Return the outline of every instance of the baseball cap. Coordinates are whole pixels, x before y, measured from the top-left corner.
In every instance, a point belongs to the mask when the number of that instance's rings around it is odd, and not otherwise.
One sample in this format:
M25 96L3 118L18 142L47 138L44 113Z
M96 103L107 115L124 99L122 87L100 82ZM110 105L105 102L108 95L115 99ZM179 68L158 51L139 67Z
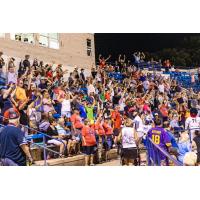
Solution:
M11 108L9 109L8 110L8 118L11 119L15 119L19 118L19 114L13 109L15 108Z
M56 113L57 114L53 114L53 116L56 120L57 119L61 118L61 115Z

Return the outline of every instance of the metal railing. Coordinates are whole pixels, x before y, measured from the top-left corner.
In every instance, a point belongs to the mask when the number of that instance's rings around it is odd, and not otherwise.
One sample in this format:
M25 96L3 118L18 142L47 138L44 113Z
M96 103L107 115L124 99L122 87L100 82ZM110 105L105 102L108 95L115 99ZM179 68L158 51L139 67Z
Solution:
M46 142L46 138L48 138L56 140L62 143L63 143L64 147L64 153L66 149L66 146L64 142L60 139L55 138L48 135L42 132L32 128L28 126L23 126L25 125L20 124L21 127L24 127L30 130L32 130L36 132L36 134L34 134L26 136L27 141L33 145L38 146L38 147L43 149L44 165L45 167L47 164L47 151L50 152L51 152L57 155L60 155L60 152L55 151L47 147ZM42 139L42 144L39 144L35 142L32 141L35 139ZM0 123L0 128L5 127L5 125L1 124ZM6 119L8 119L4 117L0 115L0 118Z

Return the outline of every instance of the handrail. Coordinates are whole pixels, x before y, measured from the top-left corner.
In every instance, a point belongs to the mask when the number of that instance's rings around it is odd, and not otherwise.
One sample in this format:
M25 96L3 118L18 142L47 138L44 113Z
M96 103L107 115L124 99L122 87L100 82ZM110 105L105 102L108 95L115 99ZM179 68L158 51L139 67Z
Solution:
M46 137L51 138L49 139L54 139L58 141L63 143L65 147L66 150L66 146L64 142L60 139L52 137L36 129L32 128L27 125L27 126L22 124L18 124L21 126L30 130L36 131L37 133L38 135L38 133L44 135ZM3 118L8 120L8 118L3 117L5 116L0 115L0 118Z
M30 140L31 138L27 141L29 142L37 146L38 146L43 149L44 162L44 166L47 166L47 157L46 150L54 153L58 155L60 155L60 152L57 152L50 149L46 147L45 148L46 141L45 137L50 137L48 138L57 139L55 138L54 138L45 134L45 133L40 132L40 133L39 137L36 138L42 138L43 140L43 145L38 144L33 142ZM64 152L66 148L66 145L61 141L63 140L57 140L60 141L64 144ZM0 127L5 127L5 125L1 124L0 123ZM29 127L24 126L27 128Z
M60 155L60 153L49 148L37 143L35 143L31 141L29 141L31 144L32 142L32 144L47 150L58 155Z
M167 166L169 165L169 160L173 162L175 165L176 166L183 166L183 164L177 160L172 157L168 152L163 149L158 145L153 142L151 138L147 137L147 149L148 161L148 165L160 166L161 164L161 155L165 156L166 167Z

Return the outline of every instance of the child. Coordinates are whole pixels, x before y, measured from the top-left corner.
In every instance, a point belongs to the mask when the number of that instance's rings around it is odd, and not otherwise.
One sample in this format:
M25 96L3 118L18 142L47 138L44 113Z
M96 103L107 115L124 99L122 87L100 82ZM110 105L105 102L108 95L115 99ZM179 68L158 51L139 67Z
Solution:
M186 132L183 132L181 135L180 139L178 143L179 154L178 159L179 161L183 163L184 156L187 155L185 154L191 151L189 136Z

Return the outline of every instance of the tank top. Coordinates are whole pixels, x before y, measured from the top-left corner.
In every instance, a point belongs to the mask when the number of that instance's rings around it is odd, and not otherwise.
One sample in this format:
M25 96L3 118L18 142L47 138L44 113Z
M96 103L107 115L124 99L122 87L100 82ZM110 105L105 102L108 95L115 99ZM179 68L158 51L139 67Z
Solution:
M136 147L136 145L134 137L134 128L130 127L123 127L122 130L122 144L123 148L132 148Z

